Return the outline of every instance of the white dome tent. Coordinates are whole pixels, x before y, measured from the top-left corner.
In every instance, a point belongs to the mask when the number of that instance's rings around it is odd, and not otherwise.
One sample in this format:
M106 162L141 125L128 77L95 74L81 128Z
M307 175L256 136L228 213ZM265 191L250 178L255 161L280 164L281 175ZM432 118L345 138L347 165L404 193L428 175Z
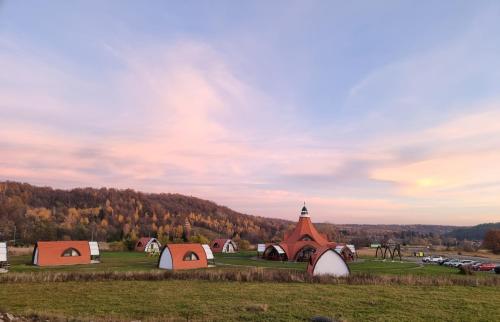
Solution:
M310 261L307 269L308 273L314 276L323 275L330 275L338 277L345 277L350 275L350 270L347 264L340 254L336 252L334 247L325 247L318 250L313 256Z

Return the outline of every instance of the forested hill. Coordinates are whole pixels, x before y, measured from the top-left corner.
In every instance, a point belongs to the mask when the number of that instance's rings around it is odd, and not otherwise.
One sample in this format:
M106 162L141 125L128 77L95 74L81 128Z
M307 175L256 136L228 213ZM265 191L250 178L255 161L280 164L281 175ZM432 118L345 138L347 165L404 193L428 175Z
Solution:
M63 238L88 239L93 234L96 239L109 241L120 240L128 236L135 238L141 236L158 236L173 239L182 237L183 227L187 218L195 231L197 226L203 233L230 237L237 233L241 237L252 241L269 240L277 233L284 230L290 223L283 220L258 217L242 214L210 201L178 194L154 194L138 192L130 189L122 190L103 188L99 189L89 188L80 188L69 190L54 189L47 187L38 187L28 184L13 182L0 182L0 234L11 236L15 225L17 232L17 238L26 243L32 243L38 240L50 240Z
M469 227L458 228L448 233L447 236L455 238L459 240L483 240L486 232L492 229L500 229L500 222L495 223L487 223Z
M63 190L34 186L29 184L13 182L0 182L0 240L12 240L15 228L17 241L26 244L41 240L54 240L63 238L80 239L89 239L92 235L99 241L113 241L144 236L157 236L165 240L174 240L182 237L183 229L187 219L192 227L194 234L201 234L208 238L238 236L253 243L280 239L285 230L295 223L290 221L245 215L210 201L184 195L163 193L159 194L144 193L131 190L81 188L69 190ZM324 232L329 233L327 228ZM330 226L332 233L334 229Z
M296 221L290 221L243 214L212 202L194 197L168 193L155 194L138 192L130 189L122 190L110 188L80 188L69 190L53 189L49 187L39 187L24 183L12 182L0 182L0 241L13 240L15 235L17 243L32 244L38 240L79 239L90 239L92 235L96 240L105 241L132 240L142 236L154 236L166 241L179 241L183 236L183 228L187 220L192 228L192 237L205 237L205 241L217 237L236 237L255 243L281 240L285 231L294 227ZM425 243L451 231L456 227L448 226L418 225L336 225L315 223L318 230L328 235L329 240L366 245L386 239L395 238L407 243ZM466 239L482 239L473 237L467 235ZM463 230L455 230L458 234Z

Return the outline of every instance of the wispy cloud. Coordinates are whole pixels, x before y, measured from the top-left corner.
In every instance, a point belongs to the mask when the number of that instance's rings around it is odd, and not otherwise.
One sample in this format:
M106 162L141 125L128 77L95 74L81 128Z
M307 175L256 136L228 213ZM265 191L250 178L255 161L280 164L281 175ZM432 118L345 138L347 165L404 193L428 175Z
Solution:
M334 82L345 87L354 74L333 74L323 79L307 69L322 65L303 62L315 59L307 48L283 48L283 57L261 54L273 51L289 28L304 29L304 40L310 31L307 24L293 25L298 18L315 13L312 7L306 11L292 9L279 32L271 31L261 41L272 39L272 44L239 37L242 29L216 39L203 34L178 33L168 38L127 30L126 37L94 39L85 49L91 51L93 60L81 53L71 55L14 34L0 33L0 178L66 187L83 186L113 186L159 192L178 192L212 199L241 211L259 215L295 218L298 205L304 200L309 203L315 220L335 222L377 222L474 223L498 219L500 204L497 197L500 190L500 127L499 64L500 44L495 41L485 42L482 38L496 39L498 28L494 15L482 13L480 17L467 22L465 29L444 42L398 56L382 65L377 64L362 72L355 63L350 69L363 76L333 100L329 85L333 77L347 80ZM314 52L328 71L330 57L317 48ZM268 71L248 74L249 66L259 71L265 66ZM142 40L131 43L119 41L130 37ZM313 94L306 94L304 87L314 87ZM281 83L270 89L270 80ZM88 69L98 56L97 67ZM287 66L280 61L292 56Z

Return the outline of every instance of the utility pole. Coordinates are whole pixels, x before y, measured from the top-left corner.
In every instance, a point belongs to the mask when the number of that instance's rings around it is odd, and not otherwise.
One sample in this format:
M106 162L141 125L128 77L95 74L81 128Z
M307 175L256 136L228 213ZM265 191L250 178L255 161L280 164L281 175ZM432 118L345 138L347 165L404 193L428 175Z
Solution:
M14 247L16 244L16 225L14 225L14 239L13 237L14 241Z

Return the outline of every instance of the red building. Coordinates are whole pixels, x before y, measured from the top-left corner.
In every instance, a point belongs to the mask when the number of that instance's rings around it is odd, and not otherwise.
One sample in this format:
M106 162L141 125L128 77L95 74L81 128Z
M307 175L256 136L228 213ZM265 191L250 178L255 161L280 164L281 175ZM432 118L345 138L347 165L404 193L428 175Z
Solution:
M318 232L312 223L305 204L304 205L300 213L299 221L293 231L285 234L283 242L276 244L267 245L263 255L263 258L274 260L304 261L308 261L312 254L318 249L325 246L335 247L336 243L328 241L327 236Z

